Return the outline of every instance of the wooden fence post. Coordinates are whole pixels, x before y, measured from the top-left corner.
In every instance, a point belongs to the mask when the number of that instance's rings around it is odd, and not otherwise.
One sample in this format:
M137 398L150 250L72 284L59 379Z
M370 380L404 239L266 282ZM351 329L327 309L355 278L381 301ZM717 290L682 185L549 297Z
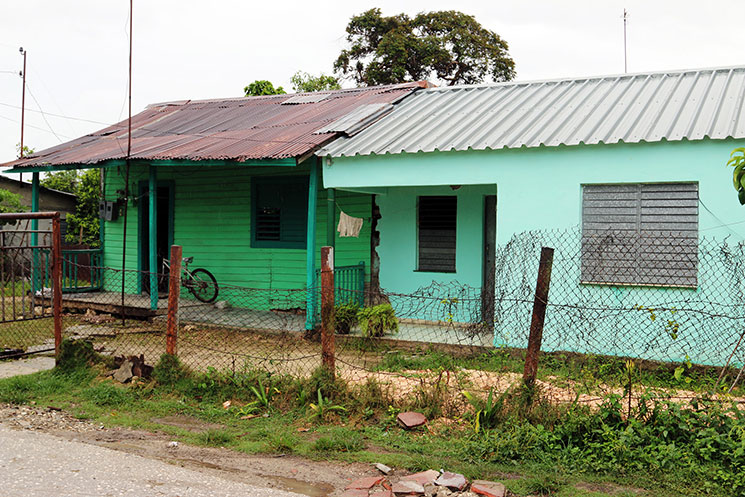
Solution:
M176 355L176 350L178 323L178 310L180 294L181 280L182 247L174 244L171 248L169 278L168 308L167 313L166 348L166 353L172 355Z
M59 212L55 212L52 221L52 270L53 308L54 333L55 347L55 356L58 360L62 339L62 275L61 224ZM42 282L41 288L42 294L42 306L43 304L43 298L44 286Z
M535 382L538 365L538 358L541 346L544 323L549 291L553 259L554 248L542 247L539 265L533 308L523 379L525 386L532 386Z
M335 343L334 308L335 304L334 300L335 296L334 289L334 251L333 247L325 246L321 248L321 333L322 355L322 364L334 378L335 374Z

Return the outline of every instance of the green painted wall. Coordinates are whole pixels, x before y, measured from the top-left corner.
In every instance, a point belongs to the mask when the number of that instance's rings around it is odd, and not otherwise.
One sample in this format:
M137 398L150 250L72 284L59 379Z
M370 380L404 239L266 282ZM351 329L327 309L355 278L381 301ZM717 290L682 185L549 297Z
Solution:
M157 173L158 181L173 181L175 194L174 243L182 245L184 256L194 256L192 267L204 267L215 275L219 284L261 289L284 290L306 288L306 249L268 248L251 248L250 243L251 178L260 175L277 175L309 174L308 164L294 168L280 167L213 166L209 167L158 167ZM336 198L337 212L342 209L350 215L365 218L360 238L339 238L336 233L336 266L356 264L363 260L369 269L371 200L369 195L339 191ZM127 233L126 282L127 292L138 292L136 270L140 268L138 245L138 207L147 202L147 198L138 198L135 205L129 204ZM104 262L106 267L120 269L122 264L123 215L117 221L104 223L105 235ZM316 231L317 252L316 259L320 260L320 247L326 243L326 191L318 190L318 223ZM106 169L106 197L112 199L116 197L116 191L124 188L124 168ZM147 165L132 165L130 172L130 187L134 193L139 192L139 183L148 178ZM225 298L238 305L240 300L265 299L254 292L251 296L236 290L231 292L221 292L221 300ZM304 307L305 292L298 292L297 298L287 297L277 306ZM112 272L107 272L105 287L109 290L120 290L121 280Z
M603 145L487 151L447 152L346 157L323 160L324 186L384 192L376 198L381 207L380 274L381 287L392 292L410 293L434 280L441 282L456 281L477 287L481 285L482 246L479 242L483 211L481 200L486 192L497 192L497 245L502 251L515 236L531 230L539 233L523 236L521 243L530 247L535 264L507 268L497 275L497 289L528 288L524 296L530 301L541 243L552 244L552 230L566 231L563 240L574 247L574 260L558 262L569 268L554 274L551 289L566 288L568 297L554 294L571 304L628 307L637 305L660 306L682 298L691 308L732 315L732 302L740 302L745 292L741 279L733 279L720 260L701 254L699 265L699 288L690 290L580 285L578 260L581 214L581 185L587 183L621 183L694 181L699 183L699 232L709 248L728 237L729 249L742 267L745 257L739 242L745 240L745 209L739 205L731 183L731 169L724 166L733 148L739 144L734 140ZM685 332L675 341L658 339L665 336L664 320L660 318L655 337L640 331L618 340L617 330L650 330L648 314L595 318L590 312L583 318L548 312L545 337L563 336L560 348L588 352L588 343L579 339L580 331L597 337L589 351L663 359L691 357L699 362L723 363L741 332L726 319L702 318L703 313L685 321ZM414 273L416 246L416 195L453 191L447 185L468 185L455 192L459 195L457 254L457 275ZM530 319L529 302L495 325L495 343L524 346ZM420 319L438 319L433 315L420 315Z

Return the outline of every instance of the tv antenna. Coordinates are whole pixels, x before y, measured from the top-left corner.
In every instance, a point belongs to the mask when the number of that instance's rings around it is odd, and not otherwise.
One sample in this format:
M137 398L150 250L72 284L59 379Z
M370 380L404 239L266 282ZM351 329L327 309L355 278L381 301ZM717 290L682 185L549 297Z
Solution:
M623 29L624 51L624 73L628 73L627 62L627 28L628 12L624 7L623 14Z

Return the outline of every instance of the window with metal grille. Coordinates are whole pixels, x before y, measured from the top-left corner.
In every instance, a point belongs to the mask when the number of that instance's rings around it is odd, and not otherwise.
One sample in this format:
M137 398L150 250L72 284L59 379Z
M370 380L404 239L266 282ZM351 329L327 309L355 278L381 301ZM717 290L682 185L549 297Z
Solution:
M455 272L456 238L457 196L419 196L418 201L418 262L417 267L418 271L439 272Z
M307 221L308 177L298 176L282 176L280 177L257 177L252 182L251 246L259 248L306 248Z
M687 287L697 287L698 249L698 183L662 183L658 184L612 184L583 186L582 203L581 282L585 283Z

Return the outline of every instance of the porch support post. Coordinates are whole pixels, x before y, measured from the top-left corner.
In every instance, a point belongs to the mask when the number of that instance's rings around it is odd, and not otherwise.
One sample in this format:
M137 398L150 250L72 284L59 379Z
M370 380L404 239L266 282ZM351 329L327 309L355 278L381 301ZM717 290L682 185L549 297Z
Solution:
M149 256L150 292L151 310L157 310L158 302L158 281L157 252L157 182L156 169L152 164L149 168L148 196L149 206L148 212L149 220Z
M34 248L33 251L32 273L31 277L32 285L33 294L42 288L41 281L39 254L38 249ZM39 212L40 173L37 172L32 173L31 212ZM39 228L39 223L38 219L32 219L31 224L31 228L32 232L31 237L31 243L32 247L36 247L38 244L38 233L36 232Z
M312 162L309 180L307 229L306 240L306 282L307 294L306 309L306 321L305 326L308 331L313 328L314 323L316 295L315 288L315 250L316 246L315 239L317 216L316 217L317 201L318 173L318 163L319 159Z
M335 247L335 227L336 223L335 206L335 189L329 188L327 191L327 234L326 245L333 248Z

